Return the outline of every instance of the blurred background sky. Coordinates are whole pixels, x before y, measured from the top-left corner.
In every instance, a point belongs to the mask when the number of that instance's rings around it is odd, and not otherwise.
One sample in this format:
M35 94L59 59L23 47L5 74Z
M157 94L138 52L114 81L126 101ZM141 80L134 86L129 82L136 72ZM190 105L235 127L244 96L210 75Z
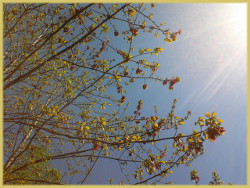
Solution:
M155 60L153 56L147 58L148 61L161 63L158 75L170 78L173 76L181 76L181 82L176 84L173 91L169 91L167 86L163 87L161 83L156 84L153 82L146 81L149 87L147 91L142 89L143 81L138 81L132 86L128 88L127 100L132 103L131 110L133 110L137 104L139 98L143 99L143 115L150 115L154 110L154 105L158 106L160 116L166 116L170 110L174 98L178 99L176 107L176 115L185 116L188 110L192 110L192 117L182 127L182 132L190 133L194 128L194 123L200 116L204 116L206 112L216 112L218 117L224 120L223 126L226 128L226 134L220 137L214 142L207 141L204 146L206 150L204 154L193 162L191 167L180 167L173 170L175 174L167 176L164 182L171 181L175 184L195 184L190 181L190 171L194 169L199 170L200 184L208 184L212 179L212 171L216 171L220 177L225 183L242 184L246 184L246 130L247 120L246 111L247 107L246 102L247 97L246 82L247 63L246 56L246 17L247 3L226 3L172 4L162 3L155 6L154 13L154 19L159 24L164 20L167 27L174 31L183 30L183 34L179 36L176 42L169 44L153 37L152 39L148 36L135 37L134 44L137 48L144 48L148 47L152 49L159 46L165 49ZM119 168L114 169L111 162L106 161L98 163L89 179L88 184L108 184L107 179L114 178L113 184L119 184L119 180L123 179Z

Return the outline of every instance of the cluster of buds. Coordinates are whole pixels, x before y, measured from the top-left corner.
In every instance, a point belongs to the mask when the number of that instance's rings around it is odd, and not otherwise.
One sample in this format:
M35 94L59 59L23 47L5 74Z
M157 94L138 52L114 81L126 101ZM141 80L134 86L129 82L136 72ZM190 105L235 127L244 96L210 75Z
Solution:
M123 57L125 60L127 56L127 55L125 51L121 50L117 50L117 53Z
M139 35L138 28L132 27L130 27L130 31L134 36L138 36Z
M137 150L133 148L129 153L129 156L133 156L133 155L136 151Z
M121 103L125 102L126 100L126 96L122 96L121 99Z
M135 9L131 8L129 8L128 11L128 16L133 17L134 16L136 12Z
M162 83L164 85L165 85L172 79L167 79L169 78L165 79Z
M183 33L183 30L181 28L178 32L179 35Z
M165 118L162 118L158 123L158 125L161 129L166 123L166 122Z
M191 177L192 182L194 180L196 184L198 184L200 180L200 177L198 177L198 171L195 170L191 171L190 175Z
M144 83L143 88L145 91L148 87L148 85L146 84L145 85Z
M210 127L207 129L207 133L208 137L211 141L215 141L217 137L223 134L224 134L225 130L224 127L216 127L214 128Z
M96 69L100 67L99 65L95 64L91 65L92 70L93 69Z
M141 111L142 107L142 103L143 104L141 99L139 99L137 107L137 110L134 111L135 117L135 118L141 115L140 109Z
M188 146L188 150L187 154L189 157L190 154L195 155L203 151L204 150L203 146L203 142L189 142ZM191 152L193 153L190 153Z
M170 35L171 39L174 41L176 41L178 33L179 35L183 33L182 29L181 29L177 32L175 32Z
M116 29L114 32L114 36L119 36L119 33Z
M102 44L102 48L101 46L100 52L104 52L106 44L103 40Z
M139 119L135 121L137 125L138 124L141 122L141 121ZM140 111L139 113L138 111L138 115L141 115Z
M144 25L140 25L141 30L142 29L145 29L147 27Z
M177 77L172 78L170 81L169 89L172 90L174 85L175 84L179 82L180 82L181 78L180 80L180 77L177 76Z
M142 113L136 110L135 112L134 110L135 117L142 115L140 114ZM136 123L141 123L137 121L136 121Z
M117 92L120 93L122 93L123 92L122 87L120 84L117 88Z
M166 155L162 150L161 153L160 158L163 159Z
M149 159L150 158L153 169L154 172L156 167L157 170L159 170L161 169L161 164L158 162L154 160L156 159L153 155L149 155Z
M98 53L92 57L95 59L96 57L99 58L100 56L100 52L96 52Z
M168 28L165 32L166 32L167 36L164 40L165 41L169 43L173 42L171 41L176 41L177 39L177 35L179 35L183 33L183 30L181 29L177 32L170 33Z
M182 147L183 145L183 141L179 138L184 135L180 133L174 138L174 147L179 146L177 147Z
M128 70L125 70L124 72L124 76L128 76L129 74Z
M142 108L142 103L143 105L141 98L138 102L137 109L139 112Z
M147 135L151 137L151 136L154 137L157 135L157 134L162 128L166 123L166 122L165 118L163 118L157 122L156 121L158 120L158 116L152 116L146 120L152 123L152 126L151 127L152 131L148 130L147 131Z
M142 70L139 68L136 69L136 74L139 75L142 73Z
M101 143L100 142L96 142L94 145L93 149L91 150L95 151L98 151L101 146Z
M176 76L171 79L168 79L168 78L163 81L162 84L165 85L169 82L169 89L172 90L173 90L174 83L175 84L179 82L180 82L181 78L180 80L180 77Z

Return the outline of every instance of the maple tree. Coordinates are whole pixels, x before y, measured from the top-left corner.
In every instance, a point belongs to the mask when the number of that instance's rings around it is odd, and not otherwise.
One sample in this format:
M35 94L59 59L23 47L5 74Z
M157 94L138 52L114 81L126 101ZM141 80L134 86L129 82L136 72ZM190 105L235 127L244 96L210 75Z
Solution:
M138 80L144 81L141 88L147 90L146 80L156 80L173 91L175 84L180 83L180 77L164 78L157 77L156 73L160 66L158 62L150 62L150 57L162 53L164 49L160 47L136 49L133 42L142 35L152 35L169 43L176 41L178 36L182 34L182 30L173 32L168 29L164 29L164 23L158 24L153 20L153 13L149 12L154 8L155 4L93 4L13 4L7 3L3 5L4 14L3 18L4 26L4 63L3 67L4 91L4 184L67 184L76 176L81 178L78 184L87 183L89 177L98 160L103 159L118 161L119 165L128 166L135 164L133 170L121 170L125 177L122 183L143 184L159 183L163 177L173 173L173 169L181 165L188 165L204 152L203 142L210 139L212 142L226 131L221 126L223 120L217 118L216 112L208 113L203 117L199 117L195 123L200 129L184 135L181 131L181 127L190 116L190 110L185 117L180 117L175 114L177 99L174 100L171 110L165 117L158 117L157 106L150 116L144 116L142 112L143 101L138 98L138 104L131 114L127 99L127 88ZM54 161L59 161L68 168L55 169ZM173 130L171 137L164 132ZM121 48L121 42L128 46Z

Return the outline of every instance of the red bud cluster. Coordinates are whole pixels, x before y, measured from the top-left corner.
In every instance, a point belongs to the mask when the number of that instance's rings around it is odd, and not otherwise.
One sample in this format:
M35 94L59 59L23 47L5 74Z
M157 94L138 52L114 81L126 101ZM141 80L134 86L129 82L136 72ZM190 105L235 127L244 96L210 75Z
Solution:
M119 32L116 30L115 29L114 34L115 36L119 36Z
M172 90L174 85L175 84L179 82L180 81L180 77L175 77L171 79L170 82L169 89Z
M102 44L102 48L101 46L100 52L104 52L106 44L103 40Z
M99 67L99 65L95 64L94 64L90 66L94 69L100 68Z
M164 152L161 152L160 158L163 159L166 155Z
M200 177L198 175L198 171L194 170L193 170L190 175L191 175L191 180L194 180L196 184L198 184L200 180Z
M144 83L143 88L145 91L148 87L148 85L146 84L145 85Z
M118 86L117 88L117 92L120 93L122 93L122 86Z
M138 36L139 35L138 28L130 27L130 29L131 33L135 36Z
M192 179L190 180L194 180L196 184L198 184L200 180L200 177L196 176L194 176L190 178Z
M100 142L96 142L94 145L94 148L91 150L95 151L98 151L101 146Z
M139 68L136 69L136 74L140 75L142 72L143 71Z
M136 117L141 115L140 109L141 111L142 107L142 100L141 99L138 101L137 110L134 111L135 117L136 119Z
M214 128L209 127L207 130L208 138L212 140L213 141L215 141L218 136L220 136L224 131L225 133L225 131L224 127Z
M168 79L168 78L163 81L162 84L165 85L169 82L169 89L172 90L173 90L173 88L174 84L178 83L180 81L180 77L176 76L178 77L173 77L172 79Z
M165 85L166 85L170 80L171 79L167 79L162 82L164 86Z
M128 76L129 74L129 72L128 71L124 71L124 76Z
M137 109L138 111L142 109L142 102L141 98L138 102Z
M122 96L121 99L121 101L122 103L126 101L126 96Z

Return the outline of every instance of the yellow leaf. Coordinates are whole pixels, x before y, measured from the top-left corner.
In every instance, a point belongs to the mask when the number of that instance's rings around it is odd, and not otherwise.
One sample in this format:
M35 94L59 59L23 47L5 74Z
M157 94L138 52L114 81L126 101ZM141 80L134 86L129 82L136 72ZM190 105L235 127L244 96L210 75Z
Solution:
M170 170L169 173L172 174L173 174L173 171Z
M205 124L203 122L199 122L199 125L202 126Z
M210 118L208 117L210 117L210 113L208 111L206 114L206 117Z
M154 127L156 127L157 129L158 125L157 123L156 123L154 123Z
M184 121L179 121L178 123L181 125L185 124L184 123Z
M218 122L223 123L224 121L222 119L218 119Z
M187 146L185 144L183 147L183 151L186 152L187 150Z
M201 117L200 116L199 121L203 121L204 122L205 121L203 117Z
M187 140L188 142L192 142L194 140L192 138L188 138Z
M88 130L91 128L89 126L85 126L85 129Z
M175 141L173 145L174 148L178 146L177 145Z
M216 115L216 113L214 111L212 114L212 117L215 117Z

